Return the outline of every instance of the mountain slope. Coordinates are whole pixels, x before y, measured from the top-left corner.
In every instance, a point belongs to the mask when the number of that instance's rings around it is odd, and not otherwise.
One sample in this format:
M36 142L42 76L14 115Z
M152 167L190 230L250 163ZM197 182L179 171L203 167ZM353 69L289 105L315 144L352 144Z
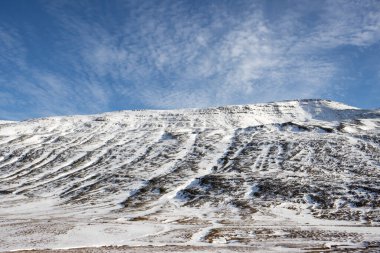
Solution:
M284 245L296 238L301 246L305 243L320 246L327 242L340 244L370 241L369 246L380 239L378 227L380 220L380 187L378 180L380 173L380 111L363 110L327 100L300 100L252 105L166 111L124 111L88 116L55 117L0 124L0 220L8 229L2 236L3 249L80 246L94 246L93 242L83 235L85 225L98 226L102 233L97 237L104 238L104 233L110 237L99 245L116 244L140 245L147 243L205 245L209 243L248 245L267 248L282 240ZM19 219L32 219L41 229L25 232L25 224ZM137 237L129 235L125 228L136 230L136 225L149 227ZM358 225L373 233L363 234ZM346 228L335 230L330 227L338 225ZM116 227L122 231L104 232ZM55 221L47 227L46 220ZM318 229L310 225L326 226ZM76 242L72 237L81 238Z

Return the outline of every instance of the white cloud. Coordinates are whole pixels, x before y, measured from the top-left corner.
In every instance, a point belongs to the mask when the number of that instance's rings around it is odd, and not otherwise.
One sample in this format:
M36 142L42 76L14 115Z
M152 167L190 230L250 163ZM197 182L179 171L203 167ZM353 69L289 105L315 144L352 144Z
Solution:
M3 71L5 67L9 66L21 68L25 67L25 57L26 50L23 44L17 31L11 27L0 24L0 66L2 66Z
M343 0L337 0L335 1L325 1L324 7L321 11L319 20L315 27L311 27L309 34L303 38L302 47L316 49L325 49L334 48L346 45L359 46L367 46L376 43L380 40L380 6L378 1L364 0L365 1Z
M127 94L133 88L134 95L148 105L160 107L171 107L192 106L192 99L195 106L223 103L238 103L240 99L245 102L267 99L272 100L303 96L320 96L329 85L339 66L332 61L318 57L318 53L326 47L331 48L346 44L350 44L358 46L373 43L378 35L379 10L367 11L374 5L343 1L328 1L320 7L318 21L310 27L302 23L305 15L309 15L313 10L307 9L308 1L282 11L275 22L265 18L262 3L256 2L243 6L240 13L234 13L226 7L215 5L207 12L189 12L188 7L184 2L169 2L158 4L148 2L128 5L133 18L133 27L127 23L131 20L126 19L120 28L120 33L113 34L100 22L90 24L78 17L68 18L67 14L60 13L60 18L67 30L75 31L82 49L85 71L96 79L100 76L111 76L117 84L112 87ZM123 87L123 81L128 81L129 85ZM300 28L309 30L301 33ZM153 95L160 98L156 100Z
M18 79L18 90L28 94L51 113L106 111L116 96L150 107L162 108L193 107L227 104L248 103L306 97L319 97L328 94L334 85L335 76L341 74L342 63L328 55L333 49L348 45L358 47L364 47L380 42L380 8L377 1L316 1L282 2L285 7L268 14L265 1L238 1L231 6L225 2L208 2L200 9L186 1L109 2L117 5L117 10L111 9L110 13L89 2L54 2L48 1L46 7L52 18L60 25L62 42L56 42L62 52L58 56L68 65L69 75L46 70L38 71L30 65L32 80ZM7 61L17 61L16 66L26 65L25 50L17 33L0 28L0 55L6 55ZM6 52L11 50L14 46L22 48L15 56ZM52 103L51 97L58 98ZM73 100L72 104L64 103Z

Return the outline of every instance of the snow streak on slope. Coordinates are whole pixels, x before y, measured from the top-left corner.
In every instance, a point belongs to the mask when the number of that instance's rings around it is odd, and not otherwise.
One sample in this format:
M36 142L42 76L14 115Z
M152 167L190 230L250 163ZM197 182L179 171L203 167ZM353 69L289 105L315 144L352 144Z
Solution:
M168 244L191 245L215 245L228 244L268 249L280 247L326 247L332 244L353 244L369 248L376 246L380 238L379 224L380 220L380 187L378 181L380 174L380 111L363 110L326 100L301 100L263 104L214 108L165 111L123 111L90 116L55 117L18 122L0 123L0 222L1 230L0 249L78 247L82 246Z

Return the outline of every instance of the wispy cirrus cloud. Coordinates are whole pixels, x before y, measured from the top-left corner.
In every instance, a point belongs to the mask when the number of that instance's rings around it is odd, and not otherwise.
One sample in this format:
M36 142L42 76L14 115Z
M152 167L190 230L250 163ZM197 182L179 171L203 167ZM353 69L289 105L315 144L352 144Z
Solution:
M324 9L325 13L323 20L316 27L316 34L308 40L315 42L314 43L319 47L335 47L343 45L366 46L376 43L380 40L380 5L378 1L345 1L339 0L337 1L327 1Z
M55 32L49 48L50 64L46 62L35 65L28 58L29 48L16 28L6 29L6 33L0 29L0 43L7 45L19 45L22 49L15 55L4 56L14 65L26 69L26 75L12 79L13 87L7 86L11 96L18 92L23 94L28 104L36 103L35 110L44 115L75 113L88 113L119 109L138 108L159 108L200 107L216 105L250 103L284 99L314 97L339 97L337 91L344 93L346 87L343 81L351 74L346 65L353 67L351 51L357 54L379 44L380 36L380 11L378 1L273 1L217 1L148 1L140 2L115 0L102 2L84 1L77 2L67 1L41 1L40 6L54 26Z
M17 31L8 25L4 25L0 24L0 67L1 65L0 71L8 71L12 68L24 68L25 66L26 57L25 53L26 49L25 45L22 44L20 36Z

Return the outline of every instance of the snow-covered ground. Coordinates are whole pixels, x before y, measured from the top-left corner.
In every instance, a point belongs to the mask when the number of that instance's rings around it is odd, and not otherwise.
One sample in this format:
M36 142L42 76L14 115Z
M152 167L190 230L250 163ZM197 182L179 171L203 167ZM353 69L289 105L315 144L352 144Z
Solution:
M194 247L200 251L231 252L225 247L262 251L307 251L313 248L321 250L352 247L379 250L380 230L380 111L363 110L327 100L298 100L273 103L213 108L160 111L125 111L86 116L55 117L16 122L0 122L0 251L28 249L52 249L124 245L144 248L149 246Z

